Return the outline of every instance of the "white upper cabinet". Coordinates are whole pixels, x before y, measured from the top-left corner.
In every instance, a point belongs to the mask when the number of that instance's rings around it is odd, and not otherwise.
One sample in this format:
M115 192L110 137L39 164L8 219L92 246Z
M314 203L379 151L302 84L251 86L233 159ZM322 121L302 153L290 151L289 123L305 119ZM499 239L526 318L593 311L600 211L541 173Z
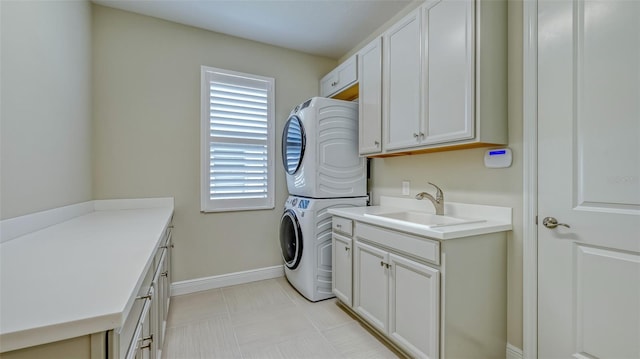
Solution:
M336 95L348 89L357 83L358 79L357 62L357 56L355 55L348 59L322 78L320 82L320 96L325 97L330 97L346 99Z
M359 77L359 152L362 155L380 153L382 150L382 42L382 38L378 37L359 51L357 55L358 59Z
M470 139L474 138L474 117L473 112L474 78L473 12L474 5L472 1L443 1L427 2L422 9L424 45L423 73L425 77L424 100L424 115L427 120L424 136L421 140L424 144L432 144Z
M350 100L359 99L359 153L364 156L379 157L501 145L508 144L507 119L507 13L506 0L428 0L392 25L377 38L320 80L321 96Z
M380 156L428 152L453 149L507 144L506 4L504 0L428 0L383 33L383 90L382 97L383 147L381 152L364 151L360 153Z
M406 16L386 31L383 35L383 112L384 150L391 150L400 149L415 146L420 136L422 123L421 108L421 89L422 83L420 74L422 69L420 48L421 36L421 19L420 12L418 8Z

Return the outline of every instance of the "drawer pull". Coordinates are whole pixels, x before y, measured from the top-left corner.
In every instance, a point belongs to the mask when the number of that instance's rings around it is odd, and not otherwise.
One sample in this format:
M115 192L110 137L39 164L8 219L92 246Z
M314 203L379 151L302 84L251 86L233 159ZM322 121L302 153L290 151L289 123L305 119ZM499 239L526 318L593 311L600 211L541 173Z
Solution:
M147 295L141 296L136 297L137 300L142 300L151 299L152 297L152 293L148 293Z
M144 349L149 350L151 347L151 342L148 343L140 347L140 350L146 350Z

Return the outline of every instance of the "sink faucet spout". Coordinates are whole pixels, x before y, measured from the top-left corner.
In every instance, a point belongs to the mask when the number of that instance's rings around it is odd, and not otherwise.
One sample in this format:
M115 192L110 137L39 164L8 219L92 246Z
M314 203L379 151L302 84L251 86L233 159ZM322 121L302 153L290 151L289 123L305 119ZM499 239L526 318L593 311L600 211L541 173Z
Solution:
M430 200L434 206L436 211L436 215L444 215L444 196L442 191L439 187L429 181L428 183L436 188L436 195L435 197L430 194L426 192L422 192L418 193L415 197L418 201L426 198Z

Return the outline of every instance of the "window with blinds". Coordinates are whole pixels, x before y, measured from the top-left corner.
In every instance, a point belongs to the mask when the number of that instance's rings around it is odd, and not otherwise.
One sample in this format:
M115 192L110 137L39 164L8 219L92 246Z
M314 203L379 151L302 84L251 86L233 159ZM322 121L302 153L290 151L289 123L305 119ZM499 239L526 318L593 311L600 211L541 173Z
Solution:
M274 208L274 169L273 162L274 150L274 79L203 66L201 70L202 92L202 171L201 210L205 212L264 209Z

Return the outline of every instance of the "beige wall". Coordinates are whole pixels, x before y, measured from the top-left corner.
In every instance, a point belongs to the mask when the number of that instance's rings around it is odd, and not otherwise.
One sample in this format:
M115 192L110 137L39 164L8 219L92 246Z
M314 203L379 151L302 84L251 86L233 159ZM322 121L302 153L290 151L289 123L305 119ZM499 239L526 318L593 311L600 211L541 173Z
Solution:
M91 74L91 46L90 41L91 21L90 2L84 1L4 1L0 2L1 65L0 160L0 219L4 219L79 202L90 200L92 195L91 164Z
M522 348L522 268L523 230L522 217L523 195L523 182L522 151L523 147L522 124L522 39L523 32L522 5L521 0L508 0L508 106L509 146L512 150L514 158L512 167L505 169L488 169L484 167L483 160L485 149L476 149L377 159L371 160L371 176L370 185L374 204L378 204L380 195L401 196L401 181L408 180L411 184L411 197L422 190L433 192L433 188L426 181L434 182L443 189L446 201L513 207L513 231L509 233L508 252L508 297L507 320L508 342L515 347ZM379 35L394 20L416 7L416 3L412 3L398 16L374 33ZM365 45L372 37L362 43ZM357 52L357 48L349 53ZM342 60L348 58L348 53ZM426 201L425 206L431 205Z
M280 264L277 225L287 192L279 152L276 161L276 210L206 214L199 213L199 97L200 65L206 65L274 77L276 81L277 149L280 144L279 134L290 108L318 92L318 79L337 65L334 61L94 5L92 29L89 4L85 2L12 2L2 0L0 4L2 44L1 73L1 116L0 219L92 199L91 154L93 150L93 195L95 199L137 197L176 196L174 280L191 279ZM375 202L383 194L399 196L401 180L411 180L412 194L429 188L425 181L431 181L442 186L448 201L501 205L514 208L514 229L509 237L508 342L522 348L522 57L522 5L520 0L509 0L509 146L515 151L512 168L488 170L482 164L483 150L468 150L372 160L372 184ZM93 33L93 132L91 136L90 37Z
M175 196L176 209L174 220L175 232L174 280L180 281L282 264L279 248L279 221L287 191L280 155L280 134L288 114L293 106L318 93L318 80L336 65L335 60L313 56L143 16L94 5L93 11L94 77L94 195L96 199L136 197ZM276 208L272 210L201 214L199 199L200 68L201 64L276 78Z

